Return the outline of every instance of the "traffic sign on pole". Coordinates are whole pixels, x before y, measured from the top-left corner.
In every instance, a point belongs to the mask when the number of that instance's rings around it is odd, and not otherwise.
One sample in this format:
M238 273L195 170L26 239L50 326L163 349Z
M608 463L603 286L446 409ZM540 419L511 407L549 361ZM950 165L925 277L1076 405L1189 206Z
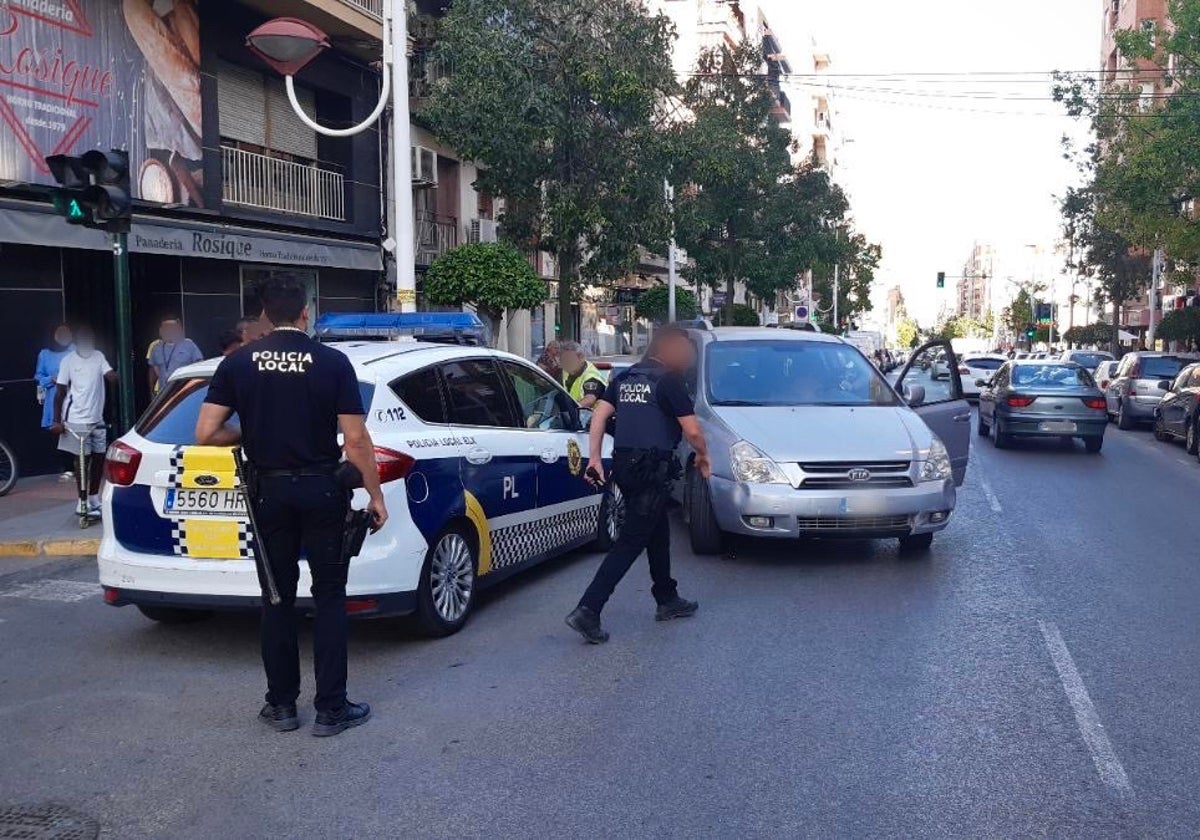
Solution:
M794 317L796 321L802 321L806 322L810 320L810 306L806 303L795 306Z

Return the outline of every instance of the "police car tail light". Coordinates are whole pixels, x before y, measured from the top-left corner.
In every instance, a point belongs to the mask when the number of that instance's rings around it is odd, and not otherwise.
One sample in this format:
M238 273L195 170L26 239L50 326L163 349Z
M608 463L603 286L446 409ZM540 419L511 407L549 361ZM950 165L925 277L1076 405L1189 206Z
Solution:
M381 483L407 478L415 463L415 458L405 453L383 447L375 447L375 455L379 479Z
M109 446L106 454L105 471L107 480L114 485L123 486L128 486L133 484L136 477L142 456L141 452L126 444L118 441Z

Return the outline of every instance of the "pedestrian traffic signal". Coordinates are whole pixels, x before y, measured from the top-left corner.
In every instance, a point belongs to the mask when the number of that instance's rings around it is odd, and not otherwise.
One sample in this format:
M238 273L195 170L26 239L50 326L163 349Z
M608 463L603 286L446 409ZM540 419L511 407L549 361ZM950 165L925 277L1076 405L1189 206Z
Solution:
M111 233L128 233L131 218L132 202L128 153L120 150L105 151L91 150L80 157L54 155L44 158L59 186L52 192L52 200L56 211L71 223L105 230Z
M937 273L937 288L941 289L945 287L945 283L946 275L944 271Z

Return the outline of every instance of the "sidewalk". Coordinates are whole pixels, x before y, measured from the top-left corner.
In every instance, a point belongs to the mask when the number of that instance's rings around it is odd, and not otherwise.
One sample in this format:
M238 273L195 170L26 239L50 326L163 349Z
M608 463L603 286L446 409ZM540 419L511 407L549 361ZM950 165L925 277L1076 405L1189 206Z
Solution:
M0 558L21 557L94 555L98 550L102 526L98 522L86 529L80 529L74 512L77 501L77 492L73 482L60 482L57 476L39 476L20 479L13 491L0 500Z

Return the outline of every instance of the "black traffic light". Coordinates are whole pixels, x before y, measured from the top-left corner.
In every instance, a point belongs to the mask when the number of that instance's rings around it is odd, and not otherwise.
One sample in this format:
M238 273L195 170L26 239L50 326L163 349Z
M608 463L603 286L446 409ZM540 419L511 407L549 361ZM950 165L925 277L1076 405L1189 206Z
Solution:
M61 186L53 191L52 198L56 211L71 223L115 233L128 232L131 220L132 202L128 153L121 150L102 151L92 150L79 157L60 155L49 156L45 160L53 175Z
M946 272L942 271L937 273L937 288L941 289L945 287Z

